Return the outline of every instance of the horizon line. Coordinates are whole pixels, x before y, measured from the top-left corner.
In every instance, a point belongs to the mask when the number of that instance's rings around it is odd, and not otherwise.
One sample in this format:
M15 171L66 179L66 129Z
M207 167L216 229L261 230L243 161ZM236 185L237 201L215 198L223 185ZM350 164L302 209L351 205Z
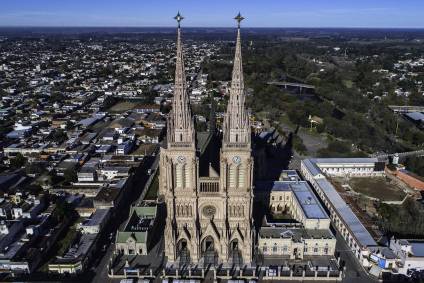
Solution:
M394 27L386 26L388 27L362 26L311 26L249 26L242 26L242 28L251 29L395 29L399 30L404 29L409 29L424 30L424 26L420 27ZM64 26L56 25L0 25L0 28L177 28L174 26L133 26L129 25L127 26L123 26L93 25L94 26L87 25L75 26L69 25L62 25ZM232 26L184 26L181 28L218 28L227 29L232 28L236 29L238 27Z

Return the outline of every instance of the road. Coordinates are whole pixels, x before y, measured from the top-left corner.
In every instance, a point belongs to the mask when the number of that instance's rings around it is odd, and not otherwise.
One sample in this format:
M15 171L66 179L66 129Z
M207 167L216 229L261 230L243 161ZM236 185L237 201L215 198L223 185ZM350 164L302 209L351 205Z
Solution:
M142 167L138 170L134 179L134 185L130 194L122 199L122 203L120 205L119 212L117 211L114 218L110 222L106 231L102 232L105 238L101 245L99 245L100 249L104 245L108 246L105 252L100 252L95 256L100 260L94 263L93 270L95 274L92 282L113 282L107 275L108 270L106 265L110 264L110 259L113 253L115 247L114 243L115 237L110 239L109 236L112 232L114 236L116 231L124 226L128 218L131 205L133 202L137 201L142 191L146 189L145 186L151 175L147 175L147 168L157 168L159 158L159 154L155 157L146 157Z
M392 157L397 154L400 157L417 156L424 156L424 150L415 150L417 151L403 152L398 153L382 154L374 154L371 156L380 159L385 159L389 157Z
M380 282L374 278L369 276L368 274L359 263L356 259L354 255L342 236L338 232L336 236L337 241L336 248L336 252L340 254L341 258L345 263L345 269L342 282L347 283L361 283Z

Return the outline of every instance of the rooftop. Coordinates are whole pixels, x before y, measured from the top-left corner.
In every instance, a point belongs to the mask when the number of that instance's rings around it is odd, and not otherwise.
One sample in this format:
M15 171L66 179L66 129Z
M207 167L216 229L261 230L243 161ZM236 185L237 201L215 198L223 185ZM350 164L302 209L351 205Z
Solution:
M316 159L311 159L311 163L312 162L316 164L348 164L361 163L359 164L369 163L373 164L379 161L378 160L377 158L318 158Z
M311 189L307 182L301 182L297 183L289 184L294 194L307 218L322 219L327 219L328 216L319 202L317 198Z
M322 219L328 219L328 216L324 209L320 203L309 185L306 181L284 181L262 182L257 182L255 188L259 190L272 192L281 191L291 191L295 197L301 208L307 218Z
M326 196L349 229L362 246L373 246L377 245L373 238L357 217L335 189L331 183L325 178L315 180L323 192Z
M95 241L97 234L82 234L77 243L71 247L69 249L65 254L63 257L60 257L56 258L55 262L65 262L70 261L84 257L88 252Z
M109 212L110 209L108 208L106 209L96 209L96 210L91 216L83 225L84 226L96 226L102 223L107 216Z
M297 228L275 227L261 227L259 234L261 238L291 238L295 241L300 241L303 239L330 239L334 238L330 230L326 229L311 229Z

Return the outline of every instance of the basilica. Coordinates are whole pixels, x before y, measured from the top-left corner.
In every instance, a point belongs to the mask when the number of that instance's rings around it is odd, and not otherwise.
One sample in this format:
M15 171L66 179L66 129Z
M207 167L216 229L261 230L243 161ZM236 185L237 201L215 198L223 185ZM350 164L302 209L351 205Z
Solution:
M222 125L222 131L216 131L213 127L207 132L196 133L187 90L183 51L182 49L180 21L184 18L179 14L174 18L178 21L176 52L175 84L171 110L167 123L167 138L160 152L159 196L163 199L166 207L165 248L165 255L169 264L181 265L185 264L240 265L250 265L252 261L254 234L252 215L253 197L253 159L251 145L251 127L248 112L245 107L245 94L242 63L240 29L240 22L244 19L240 14L235 18L238 24L236 44L229 101Z

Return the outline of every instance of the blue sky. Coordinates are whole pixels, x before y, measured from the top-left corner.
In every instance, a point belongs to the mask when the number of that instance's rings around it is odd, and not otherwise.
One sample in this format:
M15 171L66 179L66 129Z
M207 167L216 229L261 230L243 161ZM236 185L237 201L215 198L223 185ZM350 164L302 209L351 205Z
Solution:
M232 18L240 10L247 19L243 24L250 27L396 27L400 28L409 27L415 27L424 28L424 0L255 0L109 0L0 0L0 26L149 26L176 26L172 18L179 9L186 18L182 26L211 27L223 27L234 26Z

